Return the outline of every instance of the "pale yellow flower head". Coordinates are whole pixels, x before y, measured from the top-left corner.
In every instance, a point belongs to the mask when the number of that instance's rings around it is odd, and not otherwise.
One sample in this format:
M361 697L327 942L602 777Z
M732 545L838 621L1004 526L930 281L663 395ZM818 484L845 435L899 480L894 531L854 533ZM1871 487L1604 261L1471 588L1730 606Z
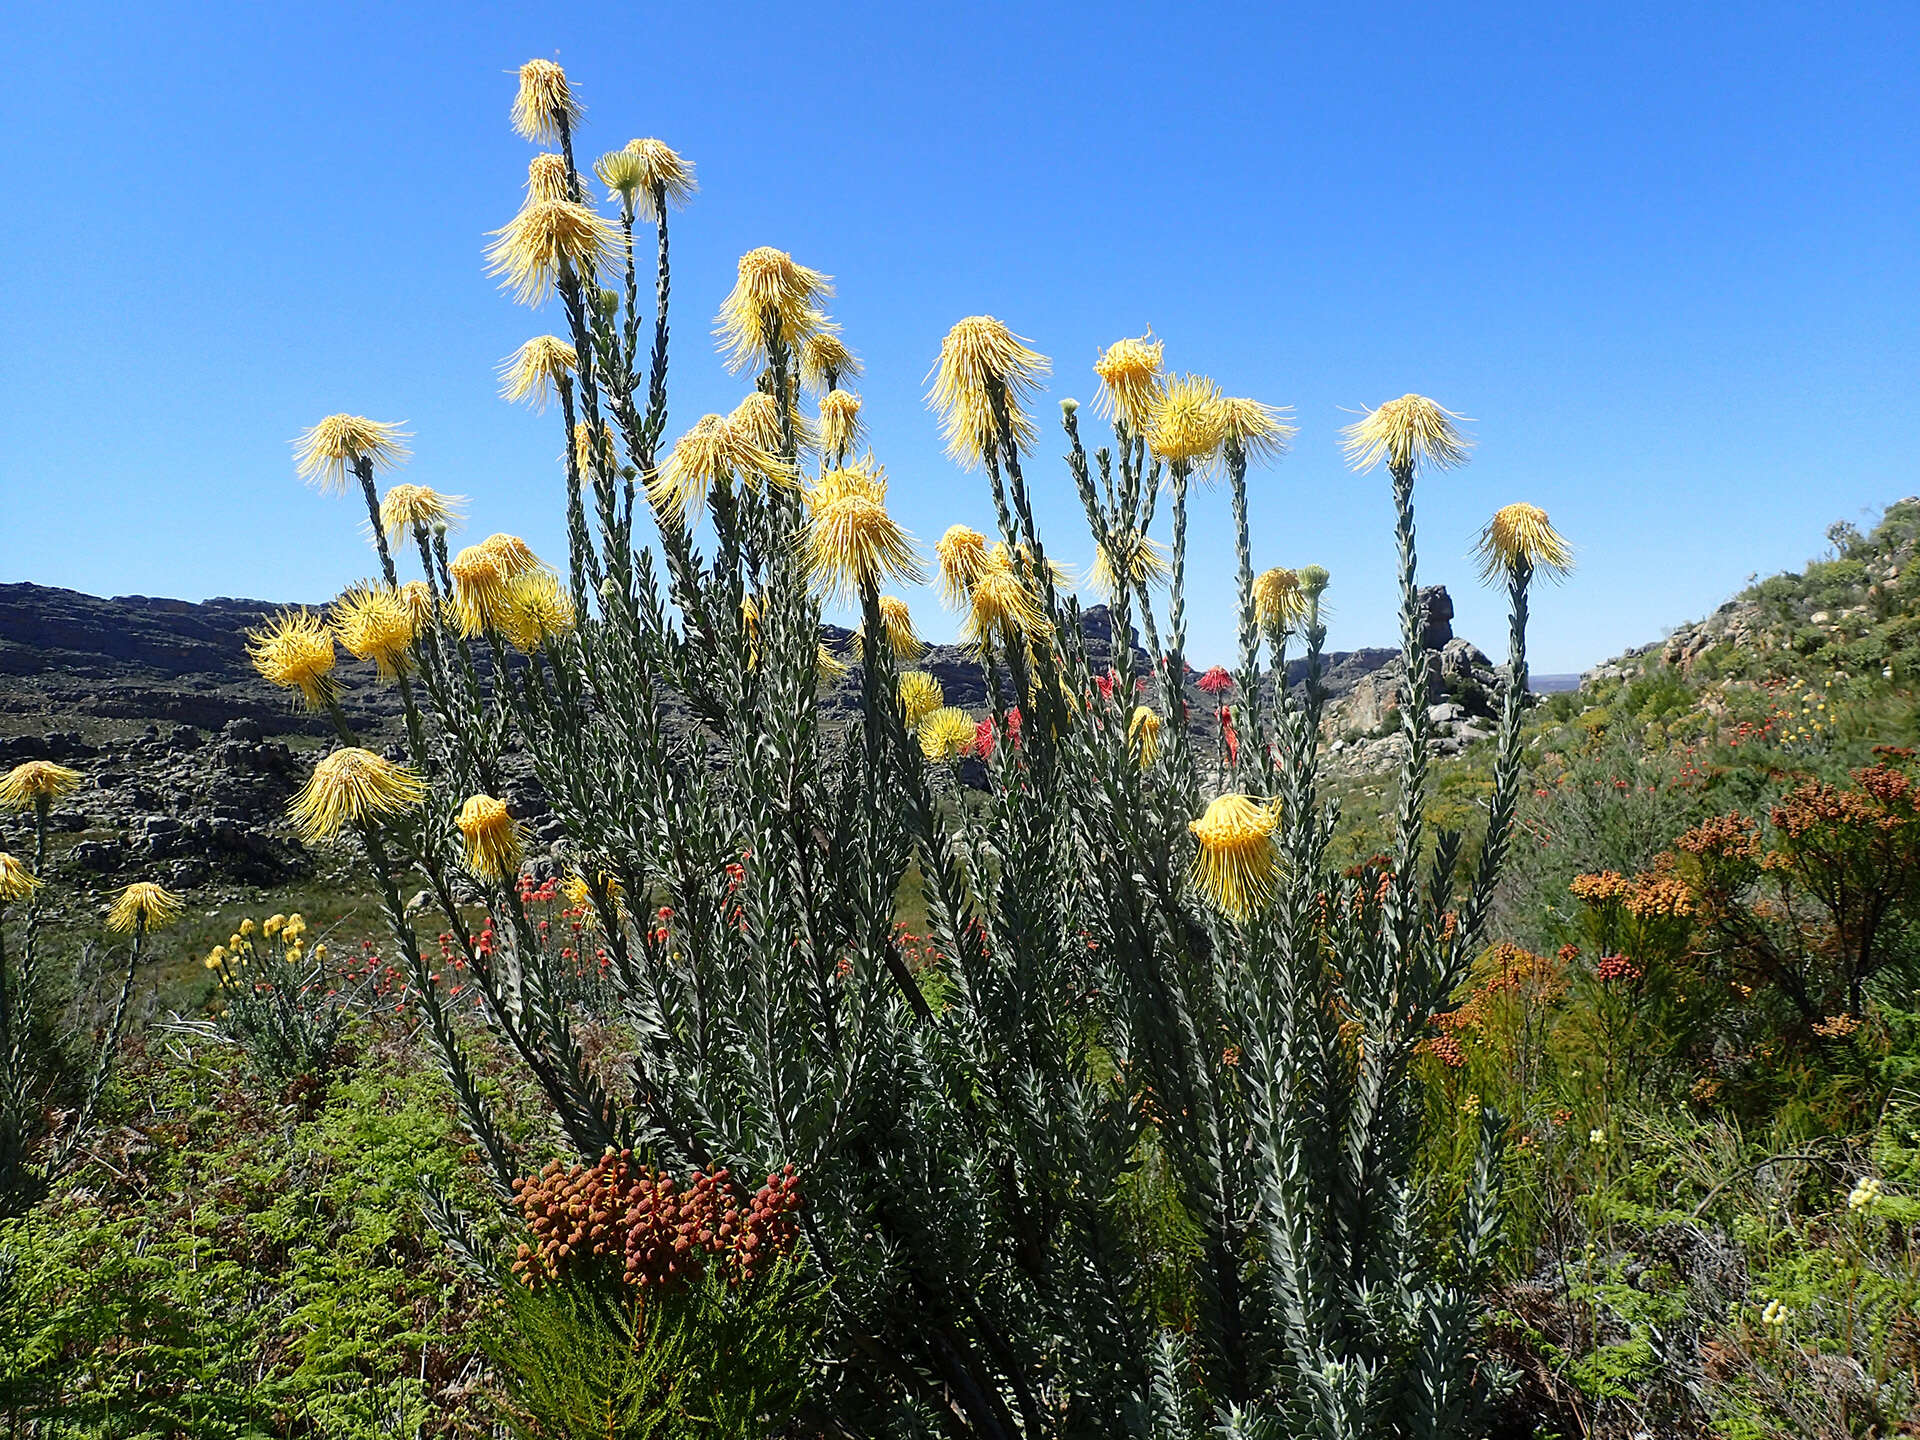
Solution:
M577 370L577 355L574 346L554 335L541 335L529 339L501 364L498 372L502 382L501 396L512 403L529 403L535 411L542 411L557 396L559 389Z
M845 390L832 390L822 397L820 404L819 430L821 451L829 458L847 454L859 443L865 431L859 419L861 403L858 394Z
M1248 461L1271 462L1285 455L1298 428L1284 420L1285 411L1245 397L1226 397L1221 402L1225 440L1229 446L1237 445Z
M455 620L463 635L471 637L490 629L498 629L509 599L507 584L510 577L505 570L500 557L480 544L460 550L447 565L452 585L451 606Z
M885 471L868 456L863 460L825 472L806 496L807 522L802 539L802 564L816 594L845 601L856 601L864 585L918 583L924 575L910 535L887 513Z
M1140 766L1144 768L1152 763L1158 753L1163 722L1157 712L1144 705L1137 705L1130 718L1128 728L1129 740L1135 749Z
M1467 463L1472 442L1460 432L1455 422L1462 418L1423 396L1410 393L1379 406L1342 431L1344 448L1350 468L1363 473L1384 462L1392 472L1411 474L1422 465L1444 471Z
M829 684L842 678L849 672L850 667L848 663L823 643L817 645L816 656L816 682L820 684Z
M1110 598L1117 597L1123 585L1135 587L1152 587L1166 583L1171 567L1164 547L1138 530L1110 529L1107 543L1096 546L1096 554L1088 579L1097 592Z
M1151 415L1146 436L1150 452L1172 465L1201 470L1216 455L1226 436L1226 414L1220 389L1209 377L1187 374L1168 380Z
M401 600L407 607L412 618L416 631L431 624L434 619L435 604L431 589L424 580L412 580L404 583L399 587L398 594Z
M1278 819L1275 807L1255 802L1245 795L1229 793L1212 800L1200 819L1190 822L1189 827L1198 847L1188 879L1209 904L1235 920L1247 920L1275 893L1280 859L1271 837Z
M764 245L749 252L739 260L736 283L722 304L715 330L730 369L737 372L767 364L768 322L777 318L782 338L789 347L800 347L823 322L815 302L832 294L831 277L795 262L788 253Z
M570 172L563 155L553 152L543 152L533 157L530 163L526 185L526 204L553 200L569 201L573 199Z
M745 428L735 426L727 416L707 414L679 439L667 459L645 483L649 500L658 508L669 510L683 519L703 505L709 489L738 477L747 480L762 476L774 476L783 487L798 483L796 473L777 454L758 445Z
M942 706L922 717L916 726L918 742L927 761L938 763L955 761L963 757L973 745L977 731L975 723L963 710Z
M1023 408L1050 366L1047 358L1027 347L1004 323L990 316L970 316L958 321L943 340L940 355L932 370L928 404L940 417L950 458L969 467L983 466L989 456L998 454L999 438L993 414L991 391L1001 391L1011 438L1017 450L1030 451L1037 432Z
M898 676L898 694L908 728L917 728L923 719L944 705L944 695L938 679L926 671L906 671Z
M988 564L988 543L985 536L969 527L957 524L949 527L935 547L943 598L953 607L967 606L973 586Z
M1567 541L1551 526L1546 511L1527 503L1515 503L1499 508L1482 532L1475 549L1483 579L1490 581L1522 572L1544 575L1555 580L1563 579L1573 568L1573 553Z
M307 782L289 807L289 815L308 843L336 839L346 824L368 825L384 818L416 810L426 797L426 785L410 768L395 764L362 747L342 747L319 760Z
M524 858L524 847L518 826L501 800L484 794L475 794L465 801L454 822L464 838L464 865L480 880L499 883L515 877Z
M498 630L515 649L529 653L551 640L572 632L578 620L572 598L551 570L540 568L509 577L505 586L505 598L498 615Z
M629 141L626 146L601 157L594 170L609 191L608 198L631 206L638 217L656 222L662 218L661 203L682 210L698 190L694 165L657 138L642 138Z
M1122 423L1135 438L1144 435L1161 397L1164 343L1152 339L1150 330L1146 336L1119 339L1107 348L1093 366L1100 383L1095 409L1102 415Z
M572 94L564 70L557 63L543 59L532 59L519 69L519 85L511 116L514 131L535 144L557 143L582 119L582 108Z
M743 398L728 416L728 425L746 444L776 456L783 452L784 442L781 431L778 406L770 392L756 389ZM797 452L806 453L817 449L819 441L813 427L796 405L789 403L789 417ZM776 483L797 484L797 478L789 467L779 464L776 468L781 478ZM768 473L758 469L748 472L756 474Z
M573 461L580 475L590 477L603 473L610 477L618 472L618 458L613 432L609 421L601 420L596 445L593 427L584 421L576 422L573 432Z
M564 277L583 284L595 279L602 269L615 265L623 253L623 239L618 228L584 205L565 200L530 201L507 225L492 233L496 238L487 251L488 274L502 277L502 288L511 291L516 302L534 306L544 302Z
M397 425L346 414L334 414L303 432L293 443L295 447L296 472L324 493L343 493L356 462L364 460L377 469L391 469L404 461L410 453L404 442L410 436Z
M1295 570L1283 567L1274 567L1258 574L1253 583L1253 596L1257 621L1265 629L1287 630L1306 614L1307 600Z
M126 886L109 912L106 922L108 928L117 933L149 932L164 926L179 916L185 907L179 897L153 882L136 882Z
M494 533L480 543L480 549L495 557L504 576L510 578L527 574L542 569L542 563L522 538L505 533Z
M62 798L78 788L83 778L80 772L50 761L30 760L14 766L0 781L0 809L17 811L37 808Z
M964 628L967 641L981 647L994 638L1009 646L1017 641L1028 642L1051 634L1051 625L1039 603L1009 559L1003 547L996 547L971 588Z
M816 390L831 393L830 387L848 379L858 378L862 373L862 363L841 338L838 328L823 320L805 336L798 349L801 378L804 384Z
M32 873L27 865L10 854L0 851L0 907L29 898L41 883Z
M255 670L277 688L298 690L311 709L324 709L337 692L337 684L332 675L336 662L334 635L320 614L301 608L284 610L265 625L248 633L248 653Z
M331 616L333 629L341 645L358 659L374 663L381 679L392 680L408 672L417 623L414 608L396 588L364 582L347 590L334 603Z
M466 497L442 494L429 487L402 482L391 486L381 501L380 510L381 523L390 540L399 540L411 531L441 526L454 527L463 519L457 507L467 504Z
M913 659L919 656L925 646L915 632L907 602L895 596L882 596L878 599L883 634L889 649L896 659ZM851 640L851 651L856 662L864 657L864 623L854 634Z

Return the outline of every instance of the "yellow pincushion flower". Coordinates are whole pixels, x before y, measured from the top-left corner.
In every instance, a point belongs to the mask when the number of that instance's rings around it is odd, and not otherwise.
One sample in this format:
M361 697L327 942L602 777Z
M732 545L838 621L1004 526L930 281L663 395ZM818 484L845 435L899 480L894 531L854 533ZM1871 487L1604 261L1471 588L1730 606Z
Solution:
M1151 453L1173 464L1201 470L1216 455L1226 435L1226 413L1218 385L1206 376L1187 374L1168 380L1152 413L1146 436Z
M814 302L833 294L830 277L795 262L788 253L764 245L748 252L739 260L735 285L723 301L714 332L734 373L767 363L767 324L776 318L787 346L802 346L823 322Z
M564 70L557 63L544 59L532 59L520 67L518 89L511 116L514 131L534 143L557 143L582 119L583 111L571 92Z
M332 674L336 661L333 632L319 614L300 608L281 611L271 622L248 633L248 656L259 675L278 688L299 690L310 709L323 709L338 691Z
M831 683L842 678L848 673L850 668L847 662L822 643L817 645L816 660L816 683Z
M624 241L618 228L587 207L564 199L529 202L507 225L492 233L496 238L487 251L488 274L502 276L502 288L510 290L517 304L536 305L543 303L564 276L584 285L622 257Z
M362 584L348 589L334 603L331 623L341 645L358 659L374 663L381 679L392 680L408 671L416 628L415 610L397 589L380 585Z
M1284 455L1298 429L1283 418L1285 411L1245 397L1227 397L1220 401L1226 442L1238 445L1242 454L1250 461L1273 461Z
M1528 503L1515 503L1500 508L1485 527L1476 546L1482 578L1488 581L1526 571L1558 580L1570 573L1573 563L1572 548L1552 526L1545 511Z
M776 456L783 452L784 442L780 428L778 407L770 393L756 390L744 398L727 417L729 426L741 441L759 451ZM810 452L818 447L818 438L812 426L796 405L789 405L789 420L798 452ZM773 471L754 469L747 473L769 473L780 484L798 483L792 471L777 464Z
M347 824L364 825L418 808L425 798L427 786L410 768L389 762L374 752L358 747L342 747L319 760L307 782L289 807L289 816L309 843L335 839Z
M1161 398L1164 342L1152 340L1150 330L1146 336L1119 339L1107 348L1092 367L1101 384L1095 407L1099 414L1124 424L1135 438L1143 435Z
M479 548L496 558L503 575L509 579L544 569L542 563L524 540L511 534L495 533L481 542Z
M1171 568L1163 546L1136 530L1110 530L1107 543L1098 545L1088 579L1096 591L1111 598L1117 595L1122 584L1138 587L1150 587L1165 583Z
M501 397L513 403L529 403L536 412L541 411L557 397L560 386L577 371L578 361L574 346L554 335L540 335L529 339L501 364L498 372L502 382Z
M1423 396L1411 393L1378 406L1341 432L1349 467L1363 473L1385 461L1390 471L1410 473L1422 464L1441 471L1466 464L1472 442L1460 432L1455 422L1462 418Z
M452 585L451 603L455 620L463 635L470 637L498 628L509 601L507 586L509 577L499 556L480 544L461 549L447 565Z
M942 707L944 703L943 691L936 677L925 671L906 671L898 676L898 692L908 728L917 728L924 718Z
M364 459L377 469L391 469L404 461L410 452L404 441L410 435L393 424L345 414L334 414L303 432L293 443L295 447L296 472L324 493L342 493L355 464Z
M621 149L602 156L595 166L595 173L608 188L608 198L631 206L638 217L655 222L661 219L661 203L683 209L698 189L694 165L658 139L637 137Z
M78 788L83 778L80 772L50 761L32 760L15 765L0 781L0 810L27 810L46 805L71 793Z
M464 862L468 870L482 880L498 883L517 875L524 856L524 847L517 825L502 800L483 794L476 794L466 800L455 820L464 840Z
M109 912L106 922L108 928L117 933L149 932L168 924L182 913L185 905L180 898L154 882L136 882L126 886Z
M1050 366L1047 358L1027 347L1004 323L990 316L971 316L956 323L943 340L940 355L929 375L933 380L927 404L940 416L950 458L967 467L983 466L988 456L998 453L999 440L993 415L991 391L1002 392L1010 434L1017 450L1029 451L1037 435L1033 423L1022 408Z
M579 473L585 477L604 472L609 477L618 472L618 461L613 432L609 422L600 422L597 446L595 441L593 428L585 421L576 423L573 433L573 458Z
M972 587L964 629L969 642L979 647L996 638L1006 645L1051 634L1051 625L1040 605L1014 568L1002 547L997 547Z
M812 586L820 595L847 601L856 601L864 584L917 583L923 574L910 537L887 513L885 472L868 456L862 461L825 472L806 496L808 519L802 539L802 563Z
M858 378L862 373L862 362L843 342L836 327L822 322L806 336L799 346L799 366L803 383L816 390L831 393L830 387L848 379Z
M416 631L433 623L435 606L432 591L425 581L416 580L403 583L397 592L402 602L406 606L413 621Z
M976 734L976 723L961 709L942 706L922 717L916 726L918 740L925 758L934 763L955 761L964 756L973 744Z
M509 577L505 586L506 595L497 620L499 630L514 648L529 653L548 641L572 632L578 620L572 599L553 572L543 567Z
M883 633L890 651L898 659L916 659L923 648L923 643L915 632L908 605L904 600L891 596L882 596L879 600ZM851 636L851 652L856 662L864 656L864 624Z
M10 854L0 851L0 906L29 898L42 882L35 877L27 865Z
M1129 721L1128 731L1129 740L1136 750L1142 768L1150 765L1157 756L1163 724L1162 718L1152 709L1144 705L1137 705Z
M819 433L821 450L830 458L846 454L857 444L864 432L859 417L861 402L858 394L845 390L834 390L822 397L820 404Z
M968 604L972 588L988 563L988 543L985 536L969 527L957 524L950 527L935 546L943 598L951 605L958 607Z
M552 200L572 201L571 173L562 154L551 152L543 152L533 157L530 163L526 185L527 197L526 203L535 203Z
M775 454L757 445L720 414L707 414L679 439L663 464L646 482L647 497L657 507L683 518L703 505L710 487L727 484L734 476L776 474L785 485L794 472Z
M1274 894L1280 861L1271 837L1277 821L1276 809L1231 792L1212 800L1200 819L1190 822L1189 829L1197 843L1197 852L1188 879L1208 903L1235 920L1246 920Z
M1283 567L1274 567L1260 573L1254 580L1253 593L1256 617L1261 626L1268 629L1288 629L1306 613L1307 603L1296 571Z
M457 508L467 502L465 497L442 494L426 486L402 482L389 488L380 505L381 523L390 540L398 540L413 531L441 526L454 527L462 518Z

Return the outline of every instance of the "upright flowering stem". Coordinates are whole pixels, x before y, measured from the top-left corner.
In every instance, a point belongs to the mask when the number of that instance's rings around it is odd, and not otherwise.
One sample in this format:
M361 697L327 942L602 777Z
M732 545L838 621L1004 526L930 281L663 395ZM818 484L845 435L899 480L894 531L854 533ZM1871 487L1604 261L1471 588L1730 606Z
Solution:
M111 1071L130 1002L136 971L144 946L147 929L147 921L141 917L135 923L121 986L109 1023L100 1043L100 1050L81 1106L55 1153L47 1174L54 1176L64 1169L89 1129Z
M1185 689L1185 586L1187 539L1187 508L1189 465L1184 461L1174 461L1170 467L1173 501L1171 540L1171 566L1168 646L1165 663L1169 716L1178 731L1184 731L1187 723Z
M557 385L562 411L569 553L570 583L575 603L582 615L586 613L589 573L596 592L601 580L601 569L598 556L593 547L581 495L581 479L575 437L575 408L571 378L561 374Z
M1510 613L1508 674L1504 693L1495 772L1495 786L1489 809L1487 827L1473 883L1450 949L1450 969L1457 969L1472 952L1483 930L1511 838L1521 776L1522 724L1528 691L1527 630L1532 563L1523 555L1512 562L1507 575Z
M1230 488L1237 561L1237 598L1239 610L1240 687L1242 694L1242 709L1246 718L1244 742L1262 752L1266 749L1261 720L1258 663L1259 632L1253 597L1253 573L1246 482L1247 455L1239 439L1230 435L1226 443L1226 457Z
M1424 621L1417 588L1417 559L1413 505L1414 463L1410 459L1393 464L1391 472L1396 521L1404 680L1401 721L1409 752L1403 763L1396 821L1395 868L1384 910L1394 959L1402 966L1411 962L1418 921L1418 881L1427 772L1427 700L1430 666L1423 637Z
M363 455L356 455L352 461L353 472L359 481L369 514L369 523L380 560L384 577L388 586L395 589L398 585L397 571L388 546L385 527L381 518L379 500L374 480L373 459Z

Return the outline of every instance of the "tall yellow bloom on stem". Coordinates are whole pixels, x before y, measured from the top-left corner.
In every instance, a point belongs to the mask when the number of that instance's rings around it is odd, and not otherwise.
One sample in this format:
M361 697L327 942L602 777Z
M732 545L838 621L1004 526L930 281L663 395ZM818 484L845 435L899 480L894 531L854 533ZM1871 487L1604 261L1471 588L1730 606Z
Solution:
M1422 465L1443 471L1466 464L1472 443L1454 423L1463 418L1420 395L1410 393L1367 412L1362 418L1342 431L1344 449L1350 468L1364 473L1385 461L1390 471L1411 473Z
M1483 579L1489 581L1525 572L1559 580L1572 572L1573 558L1571 546L1550 524L1546 511L1527 503L1515 503L1499 508L1479 536L1475 551Z
M1117 596L1122 586L1149 587L1165 583L1170 573L1170 565L1163 546L1137 530L1116 529L1110 531L1107 542L1096 546L1096 555L1088 578L1096 591L1109 597Z
M50 761L29 760L13 767L0 781L0 809L15 811L34 809L65 797L79 787L83 778L80 772Z
M348 589L334 603L331 623L341 645L357 658L374 663L381 679L392 680L408 671L411 661L411 648L416 632L415 610L396 588L364 583Z
M898 676L898 692L908 728L917 728L922 720L944 705L944 694L937 678L925 671L906 671Z
M553 152L542 152L534 157L530 163L526 185L527 204L551 200L572 201L571 174L564 156Z
M543 569L542 563L523 539L506 533L495 533L482 541L479 548L496 558L504 575L509 579Z
M879 600L883 634L889 650L898 659L910 659L918 657L923 648L923 643L915 632L908 605L904 600L893 596L882 596ZM852 654L857 661L864 656L864 625L855 631L851 641Z
M334 635L321 615L303 608L283 610L265 625L249 632L248 656L257 672L275 687L299 691L310 709L324 709L337 692L337 681L332 677L336 662Z
M822 322L807 335L798 348L802 382L815 390L831 393L832 387L846 380L859 378L863 370L862 361L844 342L835 326Z
M390 540L398 540L416 529L431 529L437 526L454 527L462 518L458 507L467 503L466 497L442 494L429 487L402 482L391 486L380 502L380 521Z
M957 708L941 706L922 717L916 726L917 737L925 758L934 763L951 762L962 758L973 745L977 731L976 723L963 711Z
M1145 336L1119 339L1106 349L1092 367L1101 384L1095 407L1099 414L1124 424L1134 438L1144 434L1161 399L1164 342L1151 339L1151 330Z
M531 201L505 226L491 234L496 238L487 251L488 274L502 277L502 288L511 291L516 302L532 306L544 303L564 277L583 284L595 278L602 269L618 263L625 244L618 228L584 205L565 200Z
M1051 624L1041 607L1002 549L998 546L972 587L964 629L969 642L979 647L996 638L1004 644L1029 641L1051 634Z
M549 60L536 58L528 61L519 70L519 85L511 115L514 131L535 144L559 143L566 132L579 123L584 113L572 93L565 73L561 66Z
M463 635L472 637L491 629L498 630L509 601L507 583L510 578L499 556L482 545L463 547L447 565L452 585L451 606L455 620Z
M1146 436L1150 452L1167 462L1203 472L1218 451L1226 436L1227 414L1218 385L1205 375L1186 374L1167 381L1150 417Z
M500 883L516 876L524 859L524 845L517 825L503 801L488 795L476 793L465 801L454 822L464 839L464 863L470 872L484 881Z
M940 416L949 456L962 465L977 468L998 451L999 440L993 416L992 397L997 390L1004 402L1010 435L1017 450L1030 450L1038 432L1022 407L1036 391L1050 364L1046 357L1031 349L1002 322L990 316L970 316L958 321L943 340L940 354L929 376L933 382L927 404Z
M778 455L755 444L750 437L735 428L726 416L708 413L677 441L665 462L646 480L648 498L656 507L684 519L703 505L710 487L729 483L737 475L779 474L784 480L793 472Z
M375 753L360 747L342 747L319 760L307 782L289 807L289 816L308 842L336 839L346 824L365 825L418 808L425 798L426 784L410 768L392 763Z
M845 390L834 390L823 396L820 403L819 433L821 450L828 458L837 458L850 452L862 437L863 429L859 417L861 402L858 394Z
M327 416L294 440L296 471L301 477L324 493L343 493L356 463L365 460L376 469L393 469L411 454L404 442L410 436L397 425L346 414Z
M150 932L169 923L182 913L185 903L178 897L154 882L135 882L125 887L108 914L106 922L108 928L118 933Z
M1198 849L1188 878L1207 902L1234 920L1247 920L1272 896L1277 883L1279 856L1271 838L1278 819L1274 808L1230 792L1214 799L1199 819L1188 824Z
M845 601L857 600L864 585L918 583L923 573L910 536L886 511L886 481L883 469L869 456L858 462L825 472L806 496L807 524L801 540L803 568L817 594Z
M536 411L542 411L557 396L559 389L577 370L578 360L574 346L555 335L539 335L528 340L500 365L498 373L502 382L501 397L513 403L528 403Z
M973 586L988 564L988 542L983 534L967 526L957 524L950 527L935 546L942 594L948 604L956 607L967 606Z
M1285 455L1298 428L1285 420L1286 410L1243 397L1227 397L1220 401L1225 440L1238 445L1243 455L1250 461L1270 462Z
M625 147L602 156L595 166L596 175L608 186L609 198L631 207L638 217L655 222L661 220L660 202L682 210L698 190L694 165L657 138L640 138L629 141Z
M1163 722L1158 713L1144 705L1136 705L1128 724L1128 736L1137 753L1140 766L1144 768L1152 763L1158 753Z
M714 331L730 369L737 372L769 363L767 344L769 323L777 319L782 337L787 346L800 346L824 322L815 302L833 294L830 276L796 263L788 253L764 245L749 252L739 260L735 285L723 301Z
M1283 567L1272 567L1254 578L1253 593L1256 615L1259 624L1266 629L1288 629L1306 614L1307 603L1296 571Z
M848 663L823 643L817 645L816 656L816 683L829 684L843 678L849 671L850 667Z
M548 641L572 632L578 620L572 599L553 572L543 567L510 577L505 585L506 595L498 616L498 627L511 646L529 654Z
M770 392L756 389L741 400L727 418L729 426L746 444L772 455L779 455L784 444L780 426L779 409ZM796 405L790 404L788 417L798 452L809 452L818 448L818 438L812 425ZM788 467L777 465L770 470L756 470L752 473L772 474L778 483L785 485L797 483L797 478Z
M32 873L27 865L10 854L0 851L0 909L8 904L29 898L41 883Z

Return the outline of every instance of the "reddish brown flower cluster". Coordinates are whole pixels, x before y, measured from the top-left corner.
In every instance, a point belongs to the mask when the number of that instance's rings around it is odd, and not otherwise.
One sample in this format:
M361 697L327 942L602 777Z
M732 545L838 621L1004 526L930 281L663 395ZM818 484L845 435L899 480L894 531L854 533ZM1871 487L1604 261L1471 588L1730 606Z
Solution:
M1758 859L1760 852L1757 824L1738 812L1733 812L1726 815L1715 817L1683 833L1675 842L1678 849L1702 859L1716 859L1734 861L1749 861Z
M514 1180L517 1203L535 1240L519 1245L512 1270L528 1285L601 1266L616 1271L625 1283L642 1289L698 1279L710 1264L722 1267L730 1279L753 1279L791 1250L798 1236L799 1183L791 1165L772 1175L751 1198L744 1195L726 1168L694 1172L684 1187L659 1171L635 1164L632 1151L609 1151L592 1166L565 1166L554 1160L535 1176Z
M1624 983L1631 984L1644 978L1645 971L1627 956L1620 954L1603 956L1595 967L1595 977L1604 984Z
M1845 827L1868 831L1890 832L1920 822L1920 797L1910 776L1883 764L1851 771L1857 789L1842 790L1820 782L1807 782L1793 789L1770 813L1773 826L1796 841L1814 830L1830 827Z

